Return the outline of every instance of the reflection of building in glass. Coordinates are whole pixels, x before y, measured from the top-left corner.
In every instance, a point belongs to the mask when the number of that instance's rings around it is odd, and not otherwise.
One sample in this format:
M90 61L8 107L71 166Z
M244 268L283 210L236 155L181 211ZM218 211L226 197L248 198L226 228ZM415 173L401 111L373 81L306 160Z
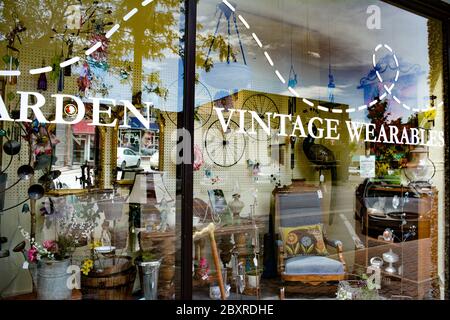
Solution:
M151 156L158 151L159 139L159 125L155 122L151 122L148 130L141 124L137 118L131 117L128 121L129 129L119 129L119 147L129 148L143 156Z
M57 166L69 166L81 164L87 161L95 161L95 155L96 146L95 137L95 126L88 125L90 121L88 120L84 120L70 126L64 125L56 125L56 135L62 143L55 146L55 153L57 158L56 163Z

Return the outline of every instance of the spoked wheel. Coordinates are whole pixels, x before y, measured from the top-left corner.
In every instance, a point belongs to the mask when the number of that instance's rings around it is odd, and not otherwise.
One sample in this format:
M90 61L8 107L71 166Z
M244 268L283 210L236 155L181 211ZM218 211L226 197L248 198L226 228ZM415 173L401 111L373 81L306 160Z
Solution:
M207 87L202 83L198 81L195 86L195 109L194 113L195 125L195 129L198 129L206 125L210 119L213 111L213 98ZM183 96L182 89L178 88L180 84L178 80L169 85L166 99L163 102L163 110L166 114L168 119L177 127L177 117L178 109L182 107L183 103Z
M206 133L205 140L205 149L208 156L215 164L221 167L229 167L233 166L239 162L244 154L246 146L246 140L243 134L238 133L239 127L237 123L231 120L228 128L226 132L224 132L219 120L217 120L211 124Z
M263 94L256 94L249 97L245 100L243 104L242 109L256 112L263 122L267 124L267 114L270 113L272 114L272 118L270 120L270 130L279 130L279 118L273 118L273 114L280 113L274 101L269 97ZM256 130L257 123L255 127L256 134L248 134L248 136L259 141L266 141L271 139L271 135L267 135L263 130ZM245 128L247 128L247 133L252 127L252 120L250 116L246 116Z

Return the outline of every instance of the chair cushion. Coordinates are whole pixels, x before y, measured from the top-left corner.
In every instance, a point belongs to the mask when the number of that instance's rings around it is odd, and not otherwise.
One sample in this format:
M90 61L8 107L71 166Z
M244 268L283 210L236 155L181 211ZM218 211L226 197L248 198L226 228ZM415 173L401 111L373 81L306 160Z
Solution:
M344 274L344 268L343 264L339 261L327 257L321 256L298 256L286 260L285 265L285 274L291 275L308 274L328 275L329 274Z
M281 227L280 229L282 238L284 245L284 250L288 258L299 255L329 255L323 238L323 233L322 224L316 224L314 225L306 225L294 227Z

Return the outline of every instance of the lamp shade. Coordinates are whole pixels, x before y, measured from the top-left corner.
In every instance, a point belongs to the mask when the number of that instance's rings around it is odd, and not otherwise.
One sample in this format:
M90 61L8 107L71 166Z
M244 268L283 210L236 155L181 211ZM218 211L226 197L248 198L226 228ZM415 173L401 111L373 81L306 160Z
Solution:
M155 187L155 180L154 178L155 172L140 172L136 173L132 189L126 203L141 204L149 204L153 205L157 204L157 201Z
M212 69L208 72L202 71L200 75L201 81L207 84L212 87L219 89L228 90L247 88L249 88L251 84L251 70L248 65L235 62L225 63L215 63Z

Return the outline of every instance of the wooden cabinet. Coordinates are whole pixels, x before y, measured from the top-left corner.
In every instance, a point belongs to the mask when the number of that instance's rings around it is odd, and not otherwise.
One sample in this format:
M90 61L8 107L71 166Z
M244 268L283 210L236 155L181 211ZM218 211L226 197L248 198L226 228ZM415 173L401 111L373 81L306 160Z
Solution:
M417 299L423 299L437 294L438 232L438 193L437 188L429 188L415 189L417 197L414 207L417 212L416 231L417 235L412 240L400 241L402 234L397 234L397 238L395 242L387 242L380 238L363 234L365 248L355 252L355 261L353 273L358 273L365 270L370 263L370 259L374 257L382 257L384 253L391 250L398 255L399 261L393 264L397 271L393 274L391 273L383 272L382 291L387 298L391 296L407 296ZM404 192L406 189L391 188L389 192ZM382 268L384 271L387 265L386 261ZM409 232L409 227L404 230L405 233ZM370 230L370 225L367 225L367 229ZM366 222L370 224L370 218Z

